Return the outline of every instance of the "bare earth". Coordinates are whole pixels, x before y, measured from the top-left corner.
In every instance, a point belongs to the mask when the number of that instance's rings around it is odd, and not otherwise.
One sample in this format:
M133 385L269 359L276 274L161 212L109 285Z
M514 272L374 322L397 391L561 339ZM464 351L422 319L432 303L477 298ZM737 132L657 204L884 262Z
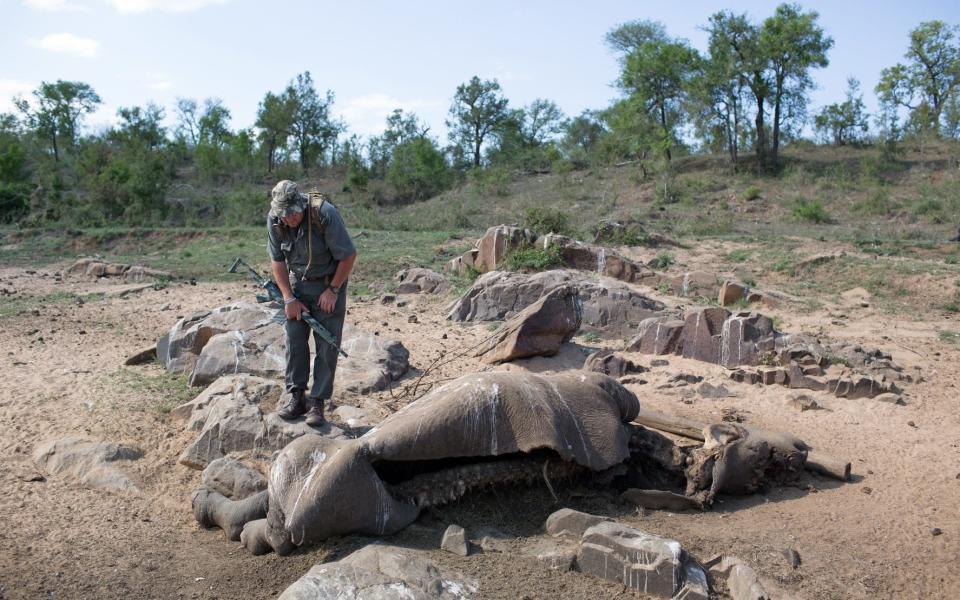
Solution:
M819 332L886 350L902 366L922 368L923 382L905 385L907 407L810 393L828 410L799 412L786 406L787 388L751 386L728 381L722 368L668 356L669 366L652 368L647 384L630 386L646 407L718 422L724 409L735 409L750 425L793 432L816 449L853 462L854 482L842 484L810 476L799 486L771 490L767 495L724 499L702 514L642 513L616 500L616 494L570 485L558 489L558 503L544 486L490 491L426 513L416 524L387 540L393 544L428 549L436 562L478 580L483 598L635 598L623 588L575 573L556 574L518 552L532 537L541 535L544 518L562 505L612 516L639 528L675 539L702 561L716 554L736 555L753 565L775 597L820 598L954 598L960 586L960 416L955 383L960 375L959 349L938 339L937 329L957 330L957 321L938 315L892 315L852 302L809 311L795 307L779 310L785 330ZM134 286L77 278L54 281L61 264L31 273L21 268L0 267L0 287L16 290L17 298L38 298L57 292L106 294L106 298L81 304L32 305L0 322L0 549L0 598L273 598L316 563L339 558L371 540L351 535L284 556L253 557L217 530L200 530L192 518L189 499L200 473L175 462L193 435L155 406L166 401L144 387L127 385L131 378L160 376L160 366L121 367L125 358L153 344L180 316L252 296L253 289L242 284L202 283L116 295ZM441 356L450 358L490 334L485 324L463 326L446 321L444 308L451 298L407 297L407 307L383 306L377 301L351 302L349 320L405 343L415 368L424 369ZM88 489L69 477L42 475L30 456L38 443L67 435L130 443L147 451L129 472L142 493ZM463 558L437 550L444 528L454 522L473 532L493 527L508 538L501 549ZM656 390L657 385L678 372L696 373L728 387L734 396L722 400L684 399L677 389ZM587 352L619 343L576 340L557 357L519 362L499 368L545 371L580 367ZM418 377L414 371L392 391L365 398L334 398L334 402L375 407L385 416L411 398L402 389ZM434 381L481 369L478 359L460 357L424 379ZM687 269L710 264L710 248L701 248L699 257L680 255ZM800 553L802 565L793 570L780 552L789 548ZM652 357L636 355L634 360L648 366Z

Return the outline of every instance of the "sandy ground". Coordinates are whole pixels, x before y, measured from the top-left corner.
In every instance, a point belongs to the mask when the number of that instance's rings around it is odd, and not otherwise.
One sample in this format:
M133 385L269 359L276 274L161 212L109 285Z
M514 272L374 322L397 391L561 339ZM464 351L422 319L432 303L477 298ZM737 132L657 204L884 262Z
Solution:
M853 462L854 481L845 485L810 475L798 485L744 498L723 497L709 513L687 514L637 510L618 501L615 494L572 484L559 490L557 502L544 487L514 488L474 495L458 503L428 511L417 523L387 541L430 550L434 561L478 580L483 598L531 598L636 597L617 586L574 573L557 574L515 551L541 534L544 518L562 505L610 515L639 528L678 540L701 561L717 553L737 555L753 565L777 598L953 598L960 586L960 413L957 409L958 348L938 339L937 329L957 329L956 321L924 320L920 314L901 319L858 305L827 306L813 313L787 308L779 310L789 331L825 331L831 336L881 348L906 368L921 367L923 382L905 385L906 407L812 394L827 410L799 412L785 405L788 389L731 383L719 367L668 356L669 364L644 375L649 383L630 387L647 407L718 422L724 410L735 410L750 425L793 432L818 450ZM217 530L199 530L190 512L189 497L201 474L175 462L192 435L155 407L162 399L141 386L129 386L131 369L140 379L161 375L159 366L120 367L127 357L155 342L180 316L250 296L253 289L241 283L182 285L118 295L132 286L76 278L58 282L53 275L62 265L32 271L0 266L0 286L30 301L19 314L0 320L0 598L273 598L316 563L338 558L371 541L358 535L339 538L286 556L253 557ZM463 326L444 320L446 298L410 297L407 307L385 306L376 301L352 302L348 319L405 343L415 368L423 369L440 357L450 358L489 334L486 324ZM134 444L147 452L129 471L140 493L88 489L69 477L42 475L30 456L37 443L69 435ZM448 523L459 523L472 532L493 527L509 540L503 549L462 558L436 550ZM579 337L558 356L505 366L542 371L579 367L590 350L619 346L617 341L588 342ZM678 372L699 374L730 389L733 397L720 400L684 397L681 389L656 389L659 384ZM411 397L399 397L416 372L392 391L365 398L337 398L334 402L369 405L386 415ZM482 368L474 358L457 358L425 379L434 381ZM44 305L39 299L56 292L107 294L102 300ZM794 570L781 553L796 549L803 563ZM651 357L636 355L635 361L649 366Z

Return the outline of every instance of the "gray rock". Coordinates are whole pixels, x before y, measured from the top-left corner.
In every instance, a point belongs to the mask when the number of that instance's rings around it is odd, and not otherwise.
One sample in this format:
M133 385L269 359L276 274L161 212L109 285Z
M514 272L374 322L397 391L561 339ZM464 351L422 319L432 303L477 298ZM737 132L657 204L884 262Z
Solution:
M279 596L278 600L309 600L343 598L355 598L369 600L465 600L475 597L478 591L476 583L459 574L443 570L427 558L425 553L410 549L378 544L371 544L338 561L315 565L302 577L291 585Z
M557 248L565 265L571 268L595 273L630 283L648 283L654 285L658 278L657 274L644 264L633 261L605 247L583 243L561 235L549 234L537 242L547 249L553 247Z
M222 457L211 462L203 471L201 478L203 484L229 498L237 500L245 498L257 492L267 489L267 480L259 471L231 457Z
M787 405L801 412L812 410L819 410L823 408L820 405L814 398L802 393L788 395Z
M571 550L559 550L540 554L535 557L550 569L555 571L564 572L572 570L576 557L576 553Z
M748 565L736 557L725 557L717 565L710 567L710 572L716 576L726 578L727 587L731 600L770 600L771 596L766 591L753 569Z
M568 285L576 288L581 301L583 327L608 337L621 338L629 336L644 319L661 314L668 309L664 304L648 298L628 284L607 278L566 270L551 270L533 274L511 273L497 271L482 275L464 295L450 307L448 318L455 321L496 321L505 320L539 300L544 294L560 286Z
M467 556L469 553L469 547L464 528L458 525L453 524L446 529L443 536L441 544L442 549L461 556Z
M873 399L880 402L902 405L904 404L902 397L898 394L890 392L885 392L887 393L882 393L874 397Z
M705 398L716 399L721 399L729 397L729 391L723 384L715 385L711 384L708 382L703 382L698 388L697 390L700 395Z
M368 411L357 407L346 405L341 405L336 408L332 414L335 419L351 428L370 426L374 425L375 423Z
M144 455L143 451L135 447L113 442L98 442L70 436L37 445L33 453L35 463L50 474L58 475L65 474L79 479L84 486L95 488L101 487L136 491L137 487L133 482L120 468L124 462L138 460Z
M429 293L438 294L446 291L449 287L449 283L443 275L432 270L423 268L408 268L400 271L396 276L398 284L396 292L400 294L419 293Z
M636 336L628 342L626 350L658 355L675 353L679 345L685 322L670 316L648 318L641 322Z
M552 290L537 302L511 318L485 343L478 347L474 356L481 356L484 363L495 364L533 356L550 356L556 354L564 343L570 340L581 325L579 300L575 289L570 287L560 287Z
M617 378L630 374L646 372L648 369L615 352L608 350L603 350L592 353L588 356L583 367L584 370L602 373Z
M576 564L581 571L611 581L656 597L672 598L684 591L686 598L708 598L706 587L706 574L691 560L678 542L646 533L619 523L604 522L590 527L582 536Z
M555 536L566 535L578 537L582 536L585 531L591 527L603 522L612 521L609 517L604 517L586 513L567 508L563 508L552 513L547 519L545 523L545 527L548 534Z

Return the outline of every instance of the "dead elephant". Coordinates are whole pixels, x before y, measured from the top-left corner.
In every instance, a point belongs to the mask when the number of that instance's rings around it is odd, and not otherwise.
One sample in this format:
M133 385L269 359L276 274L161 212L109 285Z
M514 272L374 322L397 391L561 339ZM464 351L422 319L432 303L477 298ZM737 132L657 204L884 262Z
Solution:
M489 484L566 476L580 470L605 471L629 458L630 422L640 410L637 398L612 378L597 373L575 372L546 376L533 374L494 372L468 375L448 383L391 416L360 438L351 440L332 440L308 434L293 441L280 452L271 468L268 490L235 502L203 487L193 494L194 513L200 525L222 527L231 539L240 539L255 555L273 550L284 555L297 546L348 533L383 535L398 531L416 519L421 508L459 498L467 492Z

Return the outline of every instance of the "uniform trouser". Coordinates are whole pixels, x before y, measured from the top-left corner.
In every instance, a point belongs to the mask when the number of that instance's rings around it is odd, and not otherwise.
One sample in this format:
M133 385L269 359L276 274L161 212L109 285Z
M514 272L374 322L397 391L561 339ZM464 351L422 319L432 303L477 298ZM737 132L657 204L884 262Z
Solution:
M286 390L291 393L297 390L307 391L310 362L310 352L308 344L309 335L313 330L301 320L288 320L284 323L287 341L286 358ZM329 344L314 333L314 344L316 352L313 365L313 380L309 395L310 399L327 400L332 396L333 387L338 357L338 352ZM340 342L346 311L346 286L342 286L335 309L331 314L322 313L317 303L320 296L303 293L297 293L301 301L307 308L312 316Z

